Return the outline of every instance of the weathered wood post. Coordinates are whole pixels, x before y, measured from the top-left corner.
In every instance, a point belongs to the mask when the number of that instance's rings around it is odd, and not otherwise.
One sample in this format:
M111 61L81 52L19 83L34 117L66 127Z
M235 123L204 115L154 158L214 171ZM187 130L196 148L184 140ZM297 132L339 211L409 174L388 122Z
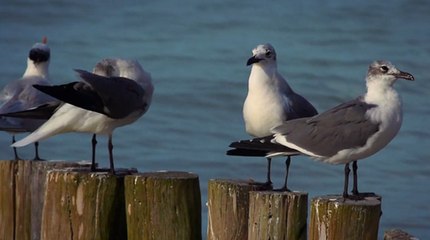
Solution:
M125 192L126 212L128 240L132 240L183 239L198 240L202 238L201 231L201 199L199 181L198 175L186 172L152 172L129 175L125 177Z
M324 196L316 197L312 199L309 233L309 240L334 240L338 239L361 240L376 240L378 236L378 230L381 211L381 197L372 194L361 200L357 200L345 199L341 196Z
M249 206L249 192L252 191L268 190L272 187L260 183L242 180L210 179L208 185L208 200L207 204L208 208L208 218L207 239L210 240L232 240L236 239L239 240L248 239L248 228Z
M303 192L288 192L266 191L251 191L250 195L248 233L248 240L273 239L304 240L308 239L306 230L307 222L307 206L308 194Z
M0 189L0 239L15 239L15 224L16 220L15 211L16 206L15 199L15 187L16 183L15 176L16 162L14 161L2 160L4 161L0 161L0 182L2 186Z
M110 239L126 239L125 205L124 202L124 175L130 174L136 170L125 170L117 169L115 175L105 172L90 172L89 170L71 169L65 169L63 170L55 170L49 171L46 177L46 184L45 199L42 216L41 235L41 239L86 239L90 240L95 239L99 240Z
M84 164L64 161L42 161L20 160L0 160L0 183L2 183L2 188L0 188L0 239L20 239L24 240L31 239L36 240L40 239L41 210L43 206L43 199L45 184L45 176L47 171L51 169L55 169L67 167L80 167L84 168L88 166Z

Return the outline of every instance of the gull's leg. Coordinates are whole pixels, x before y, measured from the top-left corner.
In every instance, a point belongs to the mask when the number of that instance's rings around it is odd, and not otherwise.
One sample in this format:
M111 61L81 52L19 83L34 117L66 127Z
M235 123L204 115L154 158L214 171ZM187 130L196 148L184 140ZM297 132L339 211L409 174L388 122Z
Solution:
M34 160L42 160L39 156L39 150L38 152L39 143L37 140L34 144L35 148L35 156Z
M357 172L358 168L357 161L353 161L352 170L353 168L353 186L352 193L354 196L358 196L359 195L358 188L358 179Z
M112 154L113 149L112 138L112 134L109 134L109 139L108 143L109 155L110 167L110 171L112 174L116 174L115 173L113 158L113 152Z
M15 160L19 160L20 159L17 153L17 148L15 147L13 147L14 154L15 158ZM12 144L16 142L15 137L15 135L12 135Z
M343 198L348 198L348 191L349 175L350 172L349 163L346 163L345 166L344 172L345 174L344 185Z
M286 166L286 174L284 184L282 188L280 189L283 191L290 191L287 186L289 173L289 170L291 162L291 158L292 157L288 156L285 162Z
M93 134L92 140L91 144L92 142L92 156L91 167L91 171L96 171L95 154L97 141L96 138L96 134Z
M271 184L272 186L271 175L271 159L269 156L267 159L267 179L265 184L270 186Z

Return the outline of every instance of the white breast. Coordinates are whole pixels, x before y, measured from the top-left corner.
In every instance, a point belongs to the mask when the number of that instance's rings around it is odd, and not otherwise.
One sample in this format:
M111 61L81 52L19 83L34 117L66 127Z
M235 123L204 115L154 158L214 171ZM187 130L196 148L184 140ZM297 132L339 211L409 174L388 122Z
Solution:
M250 76L248 94L245 100L243 110L243 115L247 133L256 137L263 137L271 134L271 129L276 126L280 125L285 119L285 113L287 106L285 96L282 96L279 92L279 87L277 86L275 77L276 72L273 72L273 76L268 76L266 72L262 70L259 66L253 66Z

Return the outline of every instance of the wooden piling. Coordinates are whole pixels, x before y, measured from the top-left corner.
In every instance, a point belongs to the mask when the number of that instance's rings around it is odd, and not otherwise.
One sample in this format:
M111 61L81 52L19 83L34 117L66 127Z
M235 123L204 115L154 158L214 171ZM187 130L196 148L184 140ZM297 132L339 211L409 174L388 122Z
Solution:
M127 170L117 169L115 175L105 172L90 172L89 170L71 169L55 170L49 171L46 177L46 187L44 204L42 216L41 233L41 239L86 239L90 240L119 239L126 239L125 205L124 204L124 176L136 171L135 169Z
M306 240L307 234L306 230L307 222L307 206L308 194L303 192L289 192L267 191L252 191L250 194L249 215L248 232L248 239L251 240L270 239L279 240L285 239L292 240Z
M378 235L378 230L381 211L381 197L373 194L371 194L360 200L345 199L341 196L323 196L312 198L309 231L309 240L334 240L338 239L361 240L376 240Z
M151 172L131 175L125 177L125 194L128 240L184 239L197 240L202 239L201 230L201 199L198 175L192 173L182 172Z
M0 239L15 239L15 223L16 222L15 211L16 206L15 199L15 173L16 163L13 161L2 160L4 161L0 161L0 180L2 187L0 187Z
M268 190L272 187L264 184L250 181L241 180L211 179L208 184L208 200L207 204L208 208L208 217L207 240L218 240L222 239L231 240L239 240L248 239L248 228L249 206L249 191L257 191Z
M29 239L36 240L40 239L40 234L41 210L43 206L43 196L45 185L45 175L48 170L67 167L85 167L85 164L62 161L42 161L20 160L0 160L0 181L3 185L0 189L0 239L18 239L27 240Z

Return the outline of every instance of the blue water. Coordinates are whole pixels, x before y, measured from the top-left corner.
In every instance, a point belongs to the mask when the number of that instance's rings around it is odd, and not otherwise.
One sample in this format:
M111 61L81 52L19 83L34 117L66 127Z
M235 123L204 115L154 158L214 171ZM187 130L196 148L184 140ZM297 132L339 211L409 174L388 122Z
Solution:
M247 81L250 69L244 65L256 44L271 42L277 50L279 69L295 90L305 96L321 111L362 94L364 90L364 78L369 64L376 59L390 60L401 70L413 73L416 82L398 81L396 85L404 100L404 123L397 137L383 150L359 164L359 186L361 191L373 191L383 196L380 232L392 228L400 228L423 239L430 239L430 129L426 124L430 119L429 97L430 91L430 2L422 0L362 1L355 3L340 0L280 1L200 1L196 0L176 1L147 1L143 3L93 3L86 1L40 3L36 1L19 2L10 0L3 1L0 7L0 86L21 76L24 71L28 49L43 36L47 36L52 58L50 68L51 78L58 84L75 80L74 67L89 70L101 59L107 57L135 58L152 74L156 90L152 106L146 115L132 125L117 129L114 135L116 167L135 167L142 171L171 170L190 171L200 174L203 205L203 236L206 236L207 210L205 205L208 180L212 178L234 178L264 180L266 160L256 158L229 157L224 154L230 142L248 137L244 130L241 108L247 91ZM310 197L342 192L343 167L322 164L303 157L294 157L292 165L290 183L292 189L310 192ZM41 143L41 156L50 159L82 160L90 158L90 135L72 133L53 137ZM10 135L0 132L0 159L12 159L12 151L9 147ZM102 166L108 166L106 139L101 136L98 147L97 158ZM274 161L273 178L275 185L281 186L284 172L283 160ZM19 150L24 157L33 157L33 147L27 147Z

